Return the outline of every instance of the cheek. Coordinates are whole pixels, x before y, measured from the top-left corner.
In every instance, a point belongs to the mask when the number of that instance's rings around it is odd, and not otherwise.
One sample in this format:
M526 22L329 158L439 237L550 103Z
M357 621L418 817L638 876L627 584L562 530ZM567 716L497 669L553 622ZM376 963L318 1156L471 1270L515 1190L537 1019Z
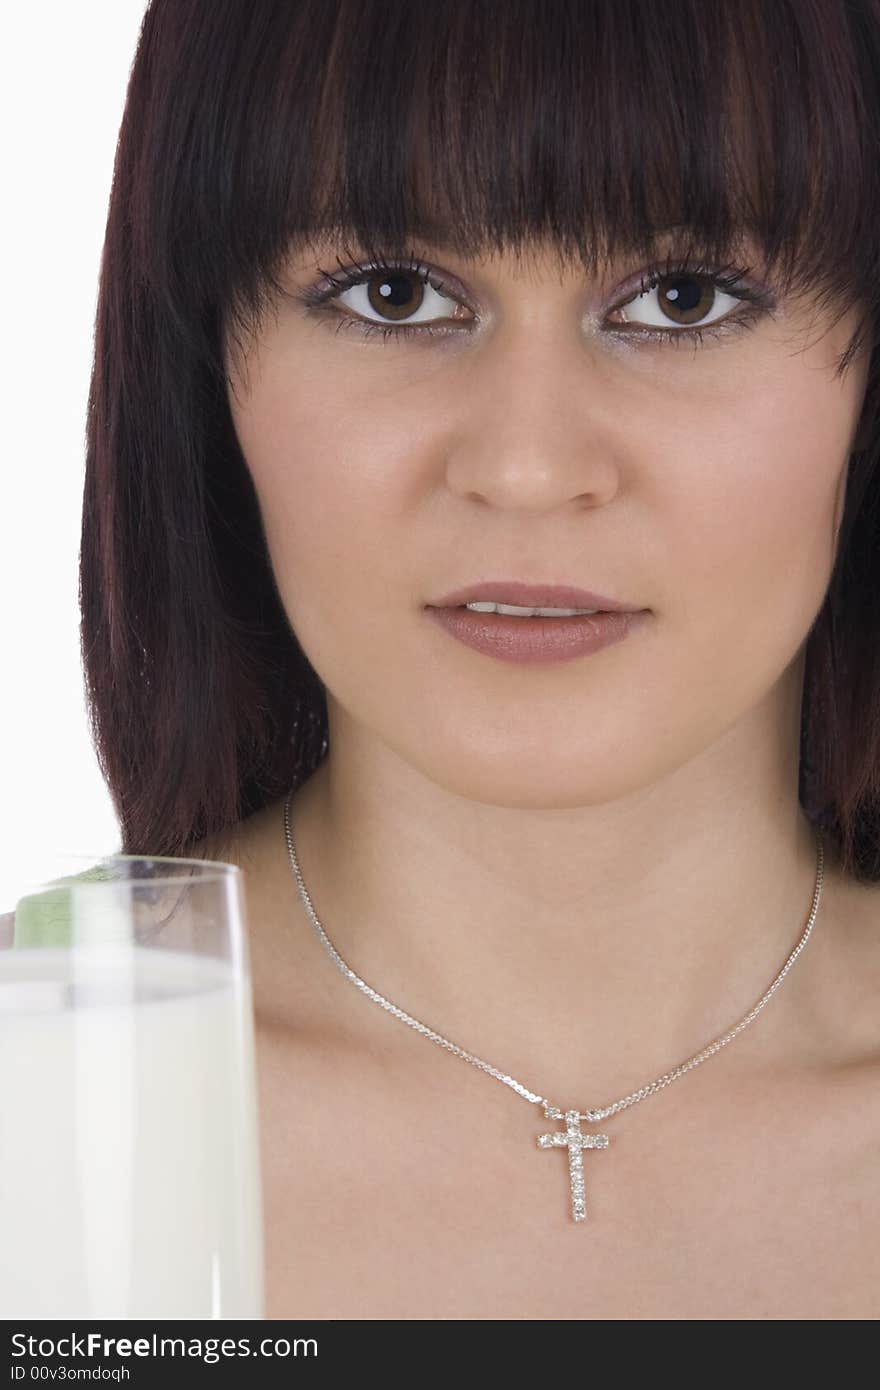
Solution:
M236 433L257 493L272 567L285 610L310 661L328 677L342 655L356 667L365 648L373 650L383 639L382 610L401 602L401 585L414 570L401 551L413 527L400 521L413 486L412 431L391 425L383 426L381 416L363 404L347 412L337 406L315 410L311 397L306 403L266 384L252 395L245 410L234 410ZM415 587L412 595L414 606L419 600Z
M764 398L752 397L747 412L734 422L714 422L702 437L712 441L696 465L677 470L667 534L669 571L680 583L670 607L696 641L697 656L725 640L733 657L722 677L723 659L717 667L719 679L728 679L731 667L772 677L774 664L781 672L796 654L822 602L832 570L848 454L850 413L842 408L839 395L826 386L826 394L779 389Z

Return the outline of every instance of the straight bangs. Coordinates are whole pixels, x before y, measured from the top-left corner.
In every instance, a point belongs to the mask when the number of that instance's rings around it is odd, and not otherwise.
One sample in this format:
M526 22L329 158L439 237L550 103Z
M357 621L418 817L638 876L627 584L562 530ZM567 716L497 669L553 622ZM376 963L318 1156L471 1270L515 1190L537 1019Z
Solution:
M837 369L842 373L869 336L877 308L880 213L877 151L867 142L880 75L876 15L826 0L668 0L660 7L634 0L448 0L420 7L407 0L305 0L297 5L263 0L240 8L164 2L148 67L154 83L174 82L180 95L155 101L156 118L175 127L150 132L141 149L145 159L175 148L180 158L145 171L153 191L134 252L145 278L184 333L198 335L197 351L223 376L222 341L249 337L283 290L283 270L291 256L327 240L347 255L406 257L418 241L449 248L464 258L555 249L562 267L577 265L590 276L618 258L653 260L663 235L674 229L676 252L724 267L735 262L768 278L783 298L806 296L831 325L858 303L862 312Z

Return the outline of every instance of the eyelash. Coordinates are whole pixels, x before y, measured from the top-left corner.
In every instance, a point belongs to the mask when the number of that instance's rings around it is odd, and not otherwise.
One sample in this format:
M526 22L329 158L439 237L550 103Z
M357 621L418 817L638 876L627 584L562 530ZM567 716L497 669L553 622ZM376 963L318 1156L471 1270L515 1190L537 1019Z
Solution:
M638 288L623 303L612 305L612 311L622 308L653 289L665 278L684 275L707 280L715 287L743 302L743 310L703 327L661 329L644 326L623 328L619 336L637 336L661 346L671 343L680 347L682 339L691 342L695 349L707 338L718 339L742 329L754 327L762 317L776 307L776 298L772 291L740 283L750 272L750 268L727 264L719 268L670 255L664 262L653 264L643 272ZM339 270L336 275L319 267L324 280L317 285L296 292L294 297L335 332L353 327L366 338L378 333L384 342L405 337L437 338L460 332L461 328L450 324L386 325L333 309L329 306L345 290L367 282L380 273L409 272L441 294L463 302L432 269L411 252L404 259L387 261L381 256L362 266L347 266L338 260Z

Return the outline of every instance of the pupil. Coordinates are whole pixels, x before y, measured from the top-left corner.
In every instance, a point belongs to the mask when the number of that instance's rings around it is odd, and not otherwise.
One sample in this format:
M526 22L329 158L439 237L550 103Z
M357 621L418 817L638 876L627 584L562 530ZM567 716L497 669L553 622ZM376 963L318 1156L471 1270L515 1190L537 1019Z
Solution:
M695 275L682 275L667 281L667 288L662 290L661 296L669 310L673 310L690 321L702 318L709 310L714 298L713 288Z
M677 308L686 312L696 307L700 302L702 295L702 290L693 277L682 277L673 281L673 288L667 292Z
M413 278L401 273L377 276L369 282L368 297L373 307L386 313L391 312L391 316L414 312L418 305L413 303L414 295Z

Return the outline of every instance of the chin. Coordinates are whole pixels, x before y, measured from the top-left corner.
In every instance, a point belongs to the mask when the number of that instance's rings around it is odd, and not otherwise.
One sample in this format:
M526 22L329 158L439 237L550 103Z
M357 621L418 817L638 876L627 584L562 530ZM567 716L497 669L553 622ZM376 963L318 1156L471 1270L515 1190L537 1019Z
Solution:
M423 744L417 759L405 755L429 779L457 797L492 806L526 810L561 810L603 805L649 786L655 770L633 760L631 756L626 760L606 754L597 758L587 751L580 757L573 753L569 743L552 750L545 742L524 755L521 746L496 747L491 756L484 750L454 749L447 744L439 757L436 745L427 758Z

